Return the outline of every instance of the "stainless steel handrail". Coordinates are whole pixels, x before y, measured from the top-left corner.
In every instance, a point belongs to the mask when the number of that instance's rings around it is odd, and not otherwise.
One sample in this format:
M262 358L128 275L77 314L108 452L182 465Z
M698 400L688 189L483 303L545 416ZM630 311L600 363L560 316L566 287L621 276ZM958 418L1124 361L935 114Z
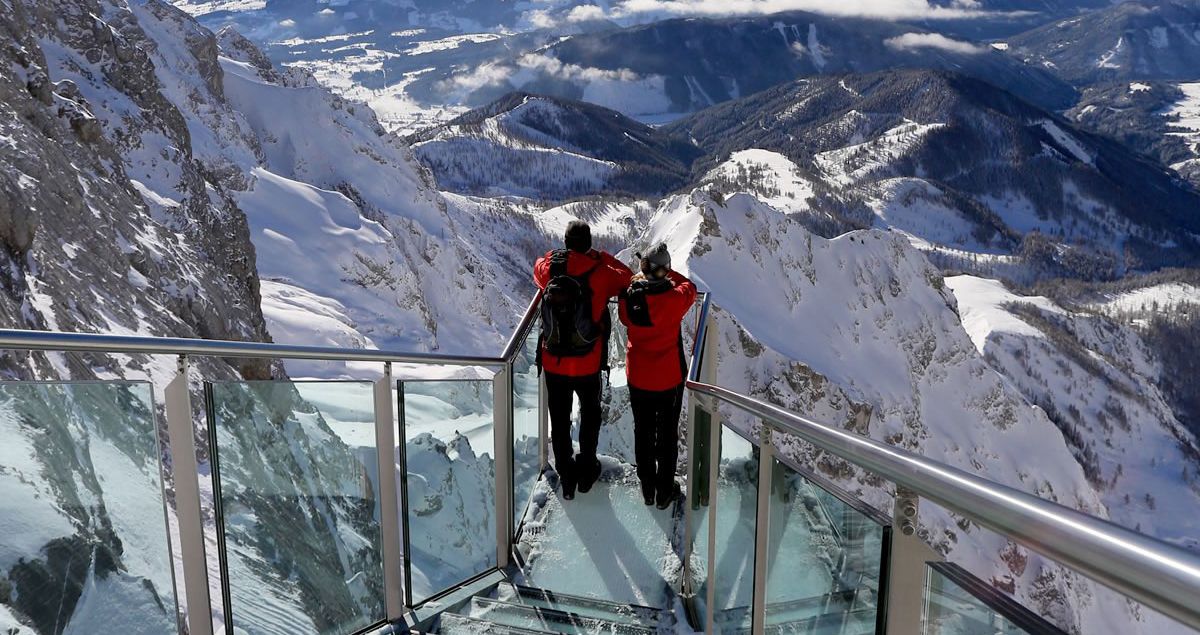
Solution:
M513 362L538 316L538 308L542 298L543 291L539 289L535 296L531 301L522 319L505 347L501 358L507 362Z
M1200 556L1109 522L891 446L830 426L824 425L727 389L689 380L687 388L708 395L762 418L776 429L794 435L935 502L1071 568L1193 628L1200 629Z
M60 333L32 330L0 329L0 349L72 352L121 353L206 356L232 358L261 358L336 361L353 361L496 367L505 365L502 358L434 354L365 349L347 349L332 347L300 346L255 342L136 336L123 336L77 333Z
M701 292L701 304L697 318L697 329L692 349L687 381L698 381L702 363L704 345L707 335L712 296L711 292Z

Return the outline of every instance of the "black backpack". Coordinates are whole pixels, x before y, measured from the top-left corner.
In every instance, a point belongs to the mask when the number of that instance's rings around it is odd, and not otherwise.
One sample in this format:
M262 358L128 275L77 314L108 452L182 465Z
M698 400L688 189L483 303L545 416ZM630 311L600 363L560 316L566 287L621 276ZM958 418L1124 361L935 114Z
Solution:
M580 276L574 276L567 274L568 249L553 251L550 260L550 279L544 293L541 309L541 338L544 349L548 354L558 357L580 357L591 353L598 341L606 340L611 325L609 312L605 309L599 322L592 319L592 290L590 286L590 278L599 263Z

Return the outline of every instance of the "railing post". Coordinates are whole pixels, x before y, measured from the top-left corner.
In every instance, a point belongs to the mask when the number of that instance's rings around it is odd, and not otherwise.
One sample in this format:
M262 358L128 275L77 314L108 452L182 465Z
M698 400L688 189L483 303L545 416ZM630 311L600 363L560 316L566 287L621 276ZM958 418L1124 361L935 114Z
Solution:
M502 568L508 566L513 540L513 444L512 440L513 432L513 366L510 362L493 377L494 418L495 488L497 552L496 557L497 566Z
M774 457L772 428L764 421L760 429L760 443L755 531L752 615L752 635L763 635L765 627L765 616L770 514L769 515Z
M176 513L179 530L179 547L183 568L183 592L187 602L187 622L189 635L212 635L214 631L210 595L204 530L190 393L188 381L189 361L187 355L179 355L177 373L164 390L165 408L172 462Z
M538 415L539 434L538 438L539 448L539 474L543 473L549 466L549 458L548 454L549 436L548 397L545 375L539 372Z
M898 485L894 501L893 524L888 571L886 607L887 611L887 635L910 635L922 632L922 625L928 562L942 559L919 535L919 499L918 494Z
M396 451L397 445L394 404L395 390L392 373L392 364L388 361L384 366L383 376L374 383L374 404L379 488L382 549L384 569L385 611L389 622L401 619L405 610L402 583L404 565L400 521L400 509L397 481L400 476L397 471Z
M699 508L699 485L696 472L697 468L696 453L696 434L698 403L697 397L689 391L686 400L687 425L686 438L687 457L685 463L685 469L687 493L684 506L684 537L682 553L683 571L680 593L684 596L690 596L693 592L692 586L691 561L695 528L695 513Z

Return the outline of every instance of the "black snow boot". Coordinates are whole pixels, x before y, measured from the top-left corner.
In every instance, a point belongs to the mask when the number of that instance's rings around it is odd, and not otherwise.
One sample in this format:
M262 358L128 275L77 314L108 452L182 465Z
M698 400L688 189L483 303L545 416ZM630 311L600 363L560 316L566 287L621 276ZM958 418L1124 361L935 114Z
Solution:
M587 494L601 475L602 467L598 459L594 458L590 460L583 458L582 455L577 455L575 462L578 478L578 492Z
M664 492L659 492L657 499L657 508L660 510L666 510L671 506L675 499L679 498L682 494L681 489L678 483L672 483L669 489Z
M641 490L643 495L645 506L653 506L656 502L656 495L653 483L641 482Z

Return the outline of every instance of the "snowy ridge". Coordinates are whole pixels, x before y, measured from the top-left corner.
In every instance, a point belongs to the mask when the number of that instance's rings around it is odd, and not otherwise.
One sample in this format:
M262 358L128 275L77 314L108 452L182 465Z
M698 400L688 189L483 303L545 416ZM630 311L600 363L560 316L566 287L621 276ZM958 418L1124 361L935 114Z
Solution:
M943 123L920 124L916 122L907 121L902 124L886 131L869 141L818 154L814 159L817 166L823 170L828 178L841 185L847 185L864 180L870 177L874 171L886 169L890 166L890 161L900 157L916 148L922 139L932 132L945 127Z
M597 194L660 194L686 182L690 163L700 152L684 140L667 135L606 108L582 102L514 92L482 108L468 112L445 125L425 130L410 137L418 158L431 170L441 188L471 195L514 196L550 201Z

